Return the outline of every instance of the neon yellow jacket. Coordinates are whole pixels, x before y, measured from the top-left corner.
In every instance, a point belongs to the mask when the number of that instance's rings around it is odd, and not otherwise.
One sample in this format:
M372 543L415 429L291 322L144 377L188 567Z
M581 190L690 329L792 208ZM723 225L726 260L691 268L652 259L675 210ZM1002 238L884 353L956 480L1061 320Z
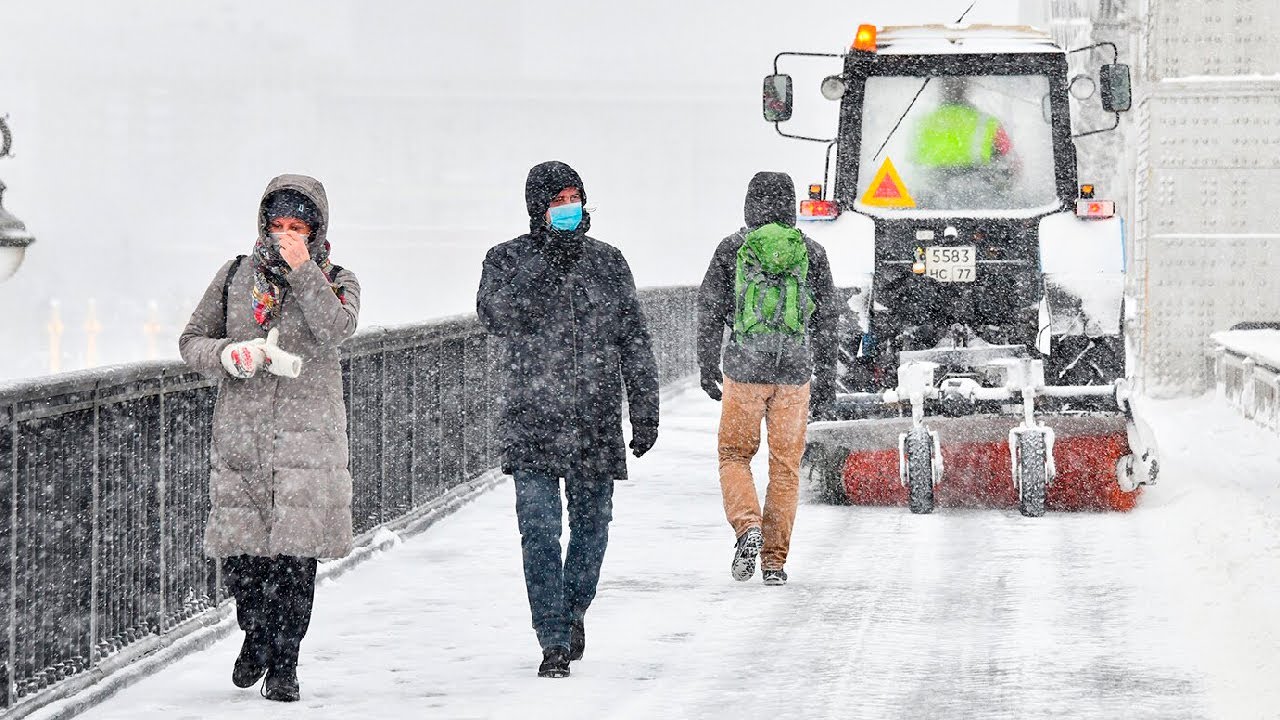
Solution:
M996 154L997 138L1002 128L998 120L968 105L958 104L946 104L940 106L924 118L918 129L914 149L915 160L918 166L929 168L961 168L988 165Z

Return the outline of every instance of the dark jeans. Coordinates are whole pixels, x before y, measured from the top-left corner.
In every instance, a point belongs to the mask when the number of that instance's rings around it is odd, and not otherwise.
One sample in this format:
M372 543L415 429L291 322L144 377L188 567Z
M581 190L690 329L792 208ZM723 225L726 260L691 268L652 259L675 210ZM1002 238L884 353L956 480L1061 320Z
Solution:
M568 647L571 620L583 618L594 597L608 540L608 526L612 516L613 479L593 480L566 479L565 490L568 506L570 541L563 562L561 553L562 511L559 479L532 471L518 471L514 476L518 522L522 538L523 564L534 629L543 649L555 646Z
M269 667L278 670L296 669L301 642L309 627L313 607L317 559L290 556L260 557L242 555L224 558L224 578L226 587L236 600L238 624L252 642L265 650Z

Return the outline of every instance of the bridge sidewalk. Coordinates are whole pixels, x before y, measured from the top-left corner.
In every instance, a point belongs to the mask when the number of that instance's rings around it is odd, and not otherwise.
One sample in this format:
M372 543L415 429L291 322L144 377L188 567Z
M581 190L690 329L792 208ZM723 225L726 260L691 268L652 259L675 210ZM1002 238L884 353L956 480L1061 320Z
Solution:
M713 446L718 408L694 390L665 404L662 439L652 455L633 464L633 479L619 486L610 548L597 601L588 618L588 652L567 681L540 680L533 673L539 653L529 624L510 483L505 483L438 525L321 588L300 668L303 702L284 707L230 685L230 670L240 640L229 639L119 693L85 717L148 720L195 718L378 718L1061 717L1108 718L1251 717L1280 705L1277 603L1280 451L1271 436L1206 399L1153 405L1167 461L1162 481L1131 514L1076 514L1024 519L1014 511L945 511L918 517L899 509L801 506L787 588L733 582L727 571L733 538L722 517Z

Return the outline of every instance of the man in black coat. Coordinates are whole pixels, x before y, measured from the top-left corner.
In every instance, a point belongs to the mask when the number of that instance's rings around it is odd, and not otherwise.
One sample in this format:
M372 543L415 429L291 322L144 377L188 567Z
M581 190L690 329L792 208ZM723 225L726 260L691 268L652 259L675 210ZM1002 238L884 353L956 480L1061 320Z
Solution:
M566 677L570 661L581 658L585 645L583 618L594 596L607 543L614 481L628 477L621 420L624 383L632 431L631 450L639 458L656 442L659 416L658 372L645 319L628 264L618 249L586 236L591 220L581 207L587 196L580 176L565 163L547 162L530 169L525 192L531 232L492 248L485 259L476 305L483 327L503 340L505 381L502 392L501 437L504 471L513 475L527 589L536 633L543 650L540 677ZM570 530L568 553L561 561L561 477L565 482Z

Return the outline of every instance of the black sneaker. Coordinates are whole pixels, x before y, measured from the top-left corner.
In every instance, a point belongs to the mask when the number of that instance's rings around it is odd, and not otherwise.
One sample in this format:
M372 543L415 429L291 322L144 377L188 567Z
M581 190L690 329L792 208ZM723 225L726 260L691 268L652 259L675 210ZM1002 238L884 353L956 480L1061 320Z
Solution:
M581 618L571 621L569 654L568 659L571 661L577 661L581 660L584 654L585 646L585 631L584 620Z
M756 567L756 561L763 544L763 537L760 527L751 527L737 540L733 561L731 567L731 576L738 581L747 581L754 575Z
M764 569L762 572L764 584L768 586L781 586L786 584L788 579L786 572L782 569Z
M235 662L232 679L234 684L240 688L249 688L255 685L266 674L268 661L266 644L262 642L253 633L246 633L240 653Z
M553 646L543 651L543 660L538 669L538 676L545 678L564 678L570 676L570 662L568 649L558 646Z
M263 687L262 694L266 699L278 702L297 702L300 698L300 688L295 669L272 669L267 673L265 682Z

